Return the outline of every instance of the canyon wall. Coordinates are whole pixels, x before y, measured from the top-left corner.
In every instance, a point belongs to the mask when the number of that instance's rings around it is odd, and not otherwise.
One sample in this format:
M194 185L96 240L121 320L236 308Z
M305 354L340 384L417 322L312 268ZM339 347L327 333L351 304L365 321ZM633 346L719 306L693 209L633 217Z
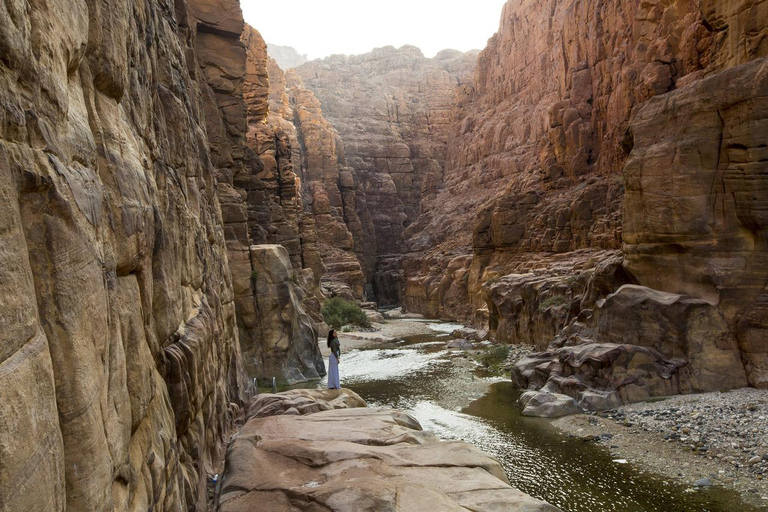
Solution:
M403 280L402 276L403 232L424 210L424 205L442 189L446 147L457 87L470 77L476 56L475 52L464 53L447 50L428 60L416 47L405 46L399 49L388 46L360 56L335 56L301 65L295 72L318 101L323 115L337 132L348 169L340 176L344 189L356 188L356 207L362 230L351 229L371 298L375 298L381 304L398 304L402 299Z
M438 314L486 320L499 341L534 343L543 353L520 363L512 375L520 386L571 395L585 408L605 407L658 394L701 391L750 385L765 387L768 370L766 333L765 194L765 59L768 48L768 6L766 2L714 1L598 2L507 2L499 32L480 55L474 79L460 105L460 122L449 144L446 191L454 202L450 210L479 210L476 219L458 219L442 230L443 219L450 214L447 199L421 221L440 248L459 225L473 228L473 253L467 279L468 311L451 309L460 302L449 294L444 273L421 267L407 275L406 305ZM463 271L456 259L439 264L438 249L429 250L435 267L454 267L453 284Z
M222 454L237 407L252 391L242 367L235 318L235 292L230 274L216 180L222 170L234 169L241 150L239 125L217 106L238 102L236 82L213 72L245 56L238 42L242 21L238 3L77 1L5 2L0 7L0 258L0 418L0 510L206 510L206 478ZM212 130L215 122L227 129Z
M765 263L764 188L765 148L763 62L768 46L768 8L765 1L659 0L645 2L552 0L511 0L504 6L499 31L475 59L448 51L426 60L415 47L383 48L359 57L336 56L302 65L295 71L320 102L323 114L337 131L347 160L364 195L372 229L362 231L362 269L376 299L431 316L487 323L497 341L532 343L544 351L573 322L585 325L583 340L617 342L594 322L609 315L601 302L625 285L641 285L652 298L655 290L716 305L711 333L724 341L706 357L728 362L715 371L696 366L692 354L680 389L705 389L715 382L725 387L750 384L764 387L768 364L765 342L768 267ZM734 376L729 382L703 378L701 372ZM670 298L637 300L660 309ZM668 323L661 311L650 318Z
M241 24L241 31L226 35L234 40L232 53L210 42L206 48L211 64L202 68L212 86L212 102L221 114L207 123L215 145L214 163L217 169L226 241L233 278L238 327L245 369L250 376L270 381L273 376L282 382L295 383L317 378L325 374L324 364L316 343L317 332L312 317L319 319L319 298L314 272L322 273L323 269L316 266L305 273L305 257L310 262L317 250L312 239L314 235L312 223L302 223L301 199L293 166L294 153L291 147L290 128L275 122L270 113L270 89L266 45L257 30ZM281 265L264 265L253 245L284 245L289 257L288 282L277 286L273 278L260 274L266 268L275 268ZM284 307L285 318L280 322L266 321L274 318L274 309ZM217 41L225 35L219 27L206 41Z

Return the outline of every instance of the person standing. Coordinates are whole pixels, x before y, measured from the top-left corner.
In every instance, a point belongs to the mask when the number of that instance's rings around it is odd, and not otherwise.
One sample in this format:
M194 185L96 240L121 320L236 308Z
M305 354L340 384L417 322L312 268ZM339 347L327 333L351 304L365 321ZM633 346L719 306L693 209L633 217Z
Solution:
M340 362L340 342L338 338L335 334L335 330L331 329L328 334L327 344L331 351L329 358L328 385L327 385L328 389L340 389L339 369L338 366Z

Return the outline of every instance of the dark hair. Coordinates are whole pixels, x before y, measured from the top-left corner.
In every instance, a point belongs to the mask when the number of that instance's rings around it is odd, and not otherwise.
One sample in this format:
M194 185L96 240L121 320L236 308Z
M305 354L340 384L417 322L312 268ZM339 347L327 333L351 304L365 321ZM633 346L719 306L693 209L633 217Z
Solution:
M332 329L328 332L327 345L330 349L332 339L335 337L335 331L336 330Z

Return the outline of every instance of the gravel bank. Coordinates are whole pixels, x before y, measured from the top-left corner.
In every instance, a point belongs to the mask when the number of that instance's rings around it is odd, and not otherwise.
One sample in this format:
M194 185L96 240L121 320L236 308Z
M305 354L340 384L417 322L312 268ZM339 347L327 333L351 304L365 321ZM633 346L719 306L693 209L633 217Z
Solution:
M698 486L717 485L736 490L751 504L768 509L768 390L741 389L732 391L670 397L626 406L610 411L566 417L552 422L556 427L569 435L577 436L606 446L617 459L625 459L630 463L690 486L693 490Z

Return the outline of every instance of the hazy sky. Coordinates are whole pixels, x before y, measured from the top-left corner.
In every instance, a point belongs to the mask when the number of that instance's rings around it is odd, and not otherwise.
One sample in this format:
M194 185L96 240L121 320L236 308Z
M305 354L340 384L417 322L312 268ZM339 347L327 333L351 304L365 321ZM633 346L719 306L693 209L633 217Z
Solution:
M335 53L352 54L366 53L374 48L389 45L399 47L405 44L417 46L429 57L446 48L461 50L484 49L488 38L497 31L504 0L472 0L468 2L437 0L241 0L245 21L259 30L268 43L291 46L311 59L324 57Z

